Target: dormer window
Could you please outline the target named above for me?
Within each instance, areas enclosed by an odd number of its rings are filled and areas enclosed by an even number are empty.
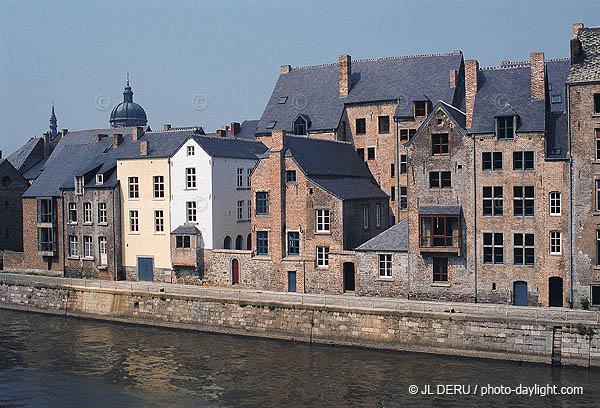
[[[102,185],[103,183],[103,174],[97,174],[96,177],[96,184],[98,185]]]
[[[295,135],[306,135],[307,131],[307,124],[305,119],[300,116],[294,122],[294,131]]]
[[[414,104],[414,114],[415,118],[419,118],[426,117],[428,114],[428,106],[427,101],[415,101]]]
[[[496,135],[498,140],[510,140],[514,139],[515,131],[515,116],[507,116],[503,117],[496,117]]]
[[[82,176],[76,176],[75,179],[75,194],[80,195],[82,195],[84,191],[84,177]]]
[[[268,123],[266,127],[268,129],[273,129],[275,127],[276,121],[272,121],[268,122]]]
[[[281,104],[285,104],[287,101],[288,97],[286,96],[282,96],[281,98],[280,96],[278,103]]]
[[[561,95],[559,94],[557,95],[552,95],[551,98],[551,103],[561,103],[562,101]]]

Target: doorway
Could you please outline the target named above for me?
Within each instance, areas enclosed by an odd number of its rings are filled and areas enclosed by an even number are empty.
[[[138,257],[138,281],[148,281],[153,282],[153,258],[149,257]]]
[[[235,285],[235,284],[239,284],[239,262],[238,260],[234,258],[231,263],[232,279],[232,284]]]
[[[343,288],[344,292],[355,292],[355,282],[354,263],[350,262],[345,262],[343,265]]]
[[[294,271],[288,271],[288,292],[296,292],[296,272]]]
[[[514,295],[513,304],[517,306],[528,306],[528,292],[527,283],[523,281],[515,281],[514,284]]]
[[[563,307],[563,279],[560,277],[549,277],[549,307]]]

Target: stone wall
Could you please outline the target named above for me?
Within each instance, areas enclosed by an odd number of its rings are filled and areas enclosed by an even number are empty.
[[[392,277],[380,277],[378,260],[380,252],[369,252],[356,251],[357,265],[357,294],[361,296],[377,296],[399,298],[408,298],[408,254],[405,252],[393,252],[382,251],[381,254],[392,254]]]
[[[546,363],[560,355],[564,364],[600,367],[599,312],[569,311],[565,309],[540,309],[506,306],[469,305],[446,303],[399,301],[338,296],[324,296],[196,288],[194,293],[170,293],[181,289],[169,284],[159,289],[156,284],[145,287],[140,283],[101,282],[106,288],[83,286],[90,284],[86,280],[38,278],[19,283],[11,276],[4,274],[0,276],[0,307],[4,308],[101,319],[141,324],[330,344],[361,346],[386,349]],[[561,336],[562,342],[555,341]]]

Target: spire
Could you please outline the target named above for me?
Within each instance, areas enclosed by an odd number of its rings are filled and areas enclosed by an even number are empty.
[[[129,76],[129,72],[127,72],[127,78],[126,85],[125,89],[123,93],[124,99],[123,97],[123,102],[133,102],[133,93],[130,84]]]
[[[51,138],[54,139],[57,135],[58,134],[57,129],[57,119],[55,114],[54,105],[52,101],[52,109],[50,119],[50,126],[49,126],[51,133]]]

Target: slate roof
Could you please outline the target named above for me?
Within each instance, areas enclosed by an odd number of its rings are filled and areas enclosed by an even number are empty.
[[[561,59],[557,60],[548,60],[545,65],[547,81],[551,90],[548,91],[548,97],[550,101],[550,108],[552,112],[562,112],[566,111],[566,98],[565,94],[566,92],[565,85],[571,66],[570,59]],[[556,103],[552,103],[550,98],[554,95],[560,95],[560,102]]]
[[[355,249],[357,251],[389,251],[404,252],[408,251],[408,218],[405,218]]]
[[[186,223],[186,224],[181,225],[174,229],[171,233],[172,234],[181,234],[192,235],[196,235],[201,233],[196,227],[195,225]]]
[[[419,206],[419,215],[460,215],[461,211],[461,206]]]
[[[6,158],[13,166],[17,171],[22,172],[26,171],[26,168],[22,168],[26,163],[31,154],[39,143],[43,143],[43,139],[41,138],[32,137],[20,148],[12,154]]]
[[[204,136],[194,135],[193,138],[210,156],[217,157],[237,158],[246,159],[254,159],[266,152],[267,148],[262,142],[251,140],[245,140],[236,138],[211,136]]]
[[[235,133],[235,138],[253,140],[255,140],[255,136],[257,125],[259,121],[258,119],[256,120],[247,120],[243,121],[240,125],[240,130],[236,135]],[[226,131],[227,137],[231,137],[231,128]]]
[[[546,142],[546,157],[549,159],[566,159],[568,151],[567,116],[563,111],[559,113],[550,113],[547,117]]]
[[[592,27],[590,28],[581,28],[578,34],[578,39],[581,41],[583,54],[581,63],[571,66],[568,78],[569,83],[596,81],[600,81],[600,27]]]
[[[317,185],[340,199],[345,200],[371,198],[380,198],[384,199],[389,197],[386,193],[382,191],[380,187],[370,180],[366,178],[350,177],[321,177],[309,176],[309,179]]]
[[[292,68],[290,73],[281,73],[272,94],[257,126],[257,134],[268,134],[273,129],[267,129],[268,122],[276,121],[274,128],[293,133],[293,122],[301,113],[311,121],[308,131],[337,129],[345,104],[384,101],[397,101],[397,115],[413,117],[412,100],[443,100],[452,104],[457,89],[450,86],[450,70],[454,68],[458,72],[463,62],[462,53],[430,55],[351,61],[351,88],[347,97],[339,97],[339,70],[337,64]],[[287,101],[282,104],[278,103],[281,97],[287,97]]]

